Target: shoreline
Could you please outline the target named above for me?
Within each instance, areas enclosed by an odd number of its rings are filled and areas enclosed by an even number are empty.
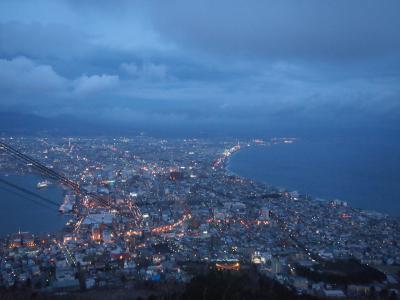
[[[287,191],[291,190],[288,186],[279,186],[271,184],[263,180],[259,180],[255,179],[242,175],[238,174],[238,173],[231,170],[230,167],[232,163],[231,159],[242,150],[247,149],[254,148],[256,145],[249,145],[244,148],[237,151],[227,158],[223,166],[224,171],[227,175],[231,176],[235,176],[242,179],[264,185],[269,188],[278,189],[283,189]],[[365,213],[381,215],[382,216],[391,218],[400,219],[400,215],[391,215],[385,212],[374,210],[370,210],[359,207],[354,207],[351,202],[334,198],[330,199],[319,197],[315,195],[299,191],[300,194],[308,195],[312,201],[330,202],[331,201],[338,200],[346,202],[349,208],[361,211]],[[267,147],[264,144],[263,147]]]

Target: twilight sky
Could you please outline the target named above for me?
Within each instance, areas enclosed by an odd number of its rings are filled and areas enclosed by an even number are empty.
[[[0,110],[32,113],[44,116],[71,115],[80,118],[136,124],[171,124],[270,128],[282,126],[323,128],[327,127],[397,129],[400,125],[400,0],[339,0],[189,1],[67,1],[1,0],[0,5]]]

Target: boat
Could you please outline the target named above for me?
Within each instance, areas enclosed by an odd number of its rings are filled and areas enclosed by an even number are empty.
[[[51,183],[50,181],[46,180],[38,182],[37,187],[39,189],[45,188],[49,186]]]

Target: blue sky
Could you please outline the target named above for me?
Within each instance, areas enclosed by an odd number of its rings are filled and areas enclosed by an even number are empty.
[[[400,1],[347,0],[211,1],[13,1],[2,0],[0,4],[0,110],[32,113],[43,116],[72,115],[79,118],[135,124],[165,124],[261,127],[305,124],[312,127],[349,127],[398,128],[400,113]]]

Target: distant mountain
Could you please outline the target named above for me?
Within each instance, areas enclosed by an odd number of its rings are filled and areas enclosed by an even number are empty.
[[[208,137],[221,137],[252,138],[256,137],[269,138],[276,136],[289,136],[314,138],[339,137],[348,136],[346,137],[372,136],[385,137],[390,138],[399,136],[400,132],[398,127],[368,128],[362,126],[356,127],[347,127],[339,128],[334,126],[330,127],[307,126],[306,124],[299,121],[295,126],[289,122],[290,124],[282,125],[277,123],[267,125],[259,123],[240,124],[228,123],[207,124],[207,122],[200,123],[192,122],[188,120],[173,122],[153,124],[152,122],[138,121],[133,119],[129,122],[120,122],[102,119],[86,119],[70,115],[61,115],[53,117],[45,117],[34,114],[5,111],[0,111],[0,135],[5,134],[36,135],[42,136],[49,135],[60,135],[65,136],[69,135],[90,136],[135,136],[143,133],[150,136],[167,138]]]
[[[69,115],[65,115],[54,117],[44,117],[33,114],[14,112],[8,112],[0,111],[0,134],[16,134],[39,135],[47,134],[48,135],[64,134],[75,135],[80,135],[91,134],[100,135],[110,133],[110,128],[104,125],[80,119]]]
[[[13,131],[19,132],[23,130],[36,130],[45,128],[47,121],[46,119],[35,115],[18,113],[16,112],[0,112],[0,131],[3,132],[15,132]]]
[[[221,126],[221,132],[216,131],[214,127],[199,125],[193,125],[189,122],[183,123],[179,123],[161,124],[155,125],[150,122],[135,122],[135,119],[130,122],[113,122],[109,120],[88,120],[69,115],[61,115],[54,117],[46,117],[25,113],[0,111],[0,135],[8,135],[13,134],[18,135],[36,135],[40,136],[53,135],[105,136],[134,136],[144,133],[152,136],[167,137],[186,137],[190,136],[197,137],[220,136],[228,136]]]

